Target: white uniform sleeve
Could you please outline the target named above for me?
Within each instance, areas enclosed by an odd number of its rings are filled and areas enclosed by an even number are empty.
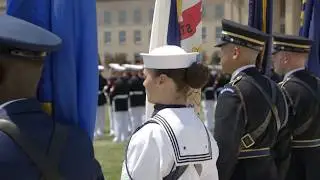
[[[126,159],[123,165],[122,171],[121,180],[156,180],[162,180],[165,175],[169,174],[170,171],[173,164],[173,159],[168,148],[168,144],[166,135],[158,124],[147,124],[136,133],[132,137],[129,143],[128,148],[126,154]]]
[[[203,180],[219,180],[219,177],[217,169],[216,162],[218,158],[219,154],[219,150],[216,142],[210,133],[211,144],[212,148],[212,160],[210,161],[205,162],[204,166],[204,170],[202,174],[200,179]]]

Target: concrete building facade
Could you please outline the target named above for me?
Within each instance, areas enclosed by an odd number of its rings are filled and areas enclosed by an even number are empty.
[[[148,51],[150,36],[154,3],[155,0],[124,0],[120,1],[108,0],[97,1],[97,12],[99,35],[99,53],[102,59],[105,54],[126,53],[128,60],[133,60],[138,53]],[[213,53],[218,50],[213,47],[221,32],[221,19],[224,18],[236,21],[244,24],[248,23],[248,0],[203,0],[203,25],[202,29],[203,49],[208,59],[212,58]],[[274,16],[273,18],[274,32],[292,34],[298,34],[300,23],[301,0],[278,0],[274,2],[273,8]]]
[[[106,54],[126,53],[128,60],[133,60],[138,53],[148,51],[153,13],[154,4],[155,0],[97,0],[97,15],[99,46],[99,53],[102,60]],[[202,27],[203,50],[209,59],[216,50],[213,46],[220,35],[221,29],[221,19],[224,18],[236,21],[247,25],[248,17],[248,0],[203,0],[203,29]],[[298,34],[300,25],[301,0],[275,0],[273,6],[273,24],[274,32],[290,34]],[[4,13],[6,7],[5,0],[0,0],[0,14]]]

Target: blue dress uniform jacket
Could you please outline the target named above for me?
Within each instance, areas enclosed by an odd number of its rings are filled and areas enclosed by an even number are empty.
[[[210,74],[208,82],[206,84],[202,89],[203,96],[203,100],[214,100],[214,87],[215,79],[216,77],[214,75]]]
[[[66,140],[61,149],[60,155],[56,160],[59,164],[60,175],[66,180],[104,180],[100,166],[94,157],[94,153],[92,144],[85,132],[84,132],[76,127],[68,127],[68,132]],[[36,99],[20,99],[0,106],[0,119],[4,119],[13,122],[28,139],[36,144],[39,152],[47,152],[50,146],[55,125],[51,117],[41,110],[41,105]],[[42,179],[41,173],[35,164],[13,140],[6,134],[0,131],[0,180],[38,180]]]
[[[129,93],[128,78],[126,77],[120,77],[122,78],[118,78],[115,82],[110,93],[110,100],[111,98],[113,103],[114,101],[114,111],[128,111],[128,97]]]
[[[145,104],[145,89],[143,85],[143,79],[138,77],[139,76],[133,76],[129,79],[128,83],[129,89],[130,87],[129,93],[130,107],[144,106]]]
[[[320,163],[320,123],[319,118],[320,118],[319,85],[319,79],[314,76],[309,72],[305,70],[299,70],[285,77],[282,86],[287,93],[290,103],[292,111],[289,117],[289,126],[292,132],[292,141],[291,160],[287,180],[316,180],[320,179],[319,165]],[[295,80],[299,80],[305,83],[315,93],[317,97],[306,87]],[[290,148],[288,152],[290,152]]]
[[[99,89],[98,96],[98,106],[101,106],[106,104],[107,102],[107,100],[105,94],[103,90],[104,88],[107,84],[107,80],[100,74],[99,75],[99,87],[98,91]]]
[[[231,80],[231,82],[225,86],[218,98],[215,117],[216,122],[214,135],[219,147],[220,152],[217,164],[220,180],[277,180],[277,171],[274,160],[271,156],[271,149],[276,142],[278,133],[277,122],[274,115],[271,113],[271,109],[261,92],[253,85],[245,79],[252,81],[257,84],[271,97],[271,84],[278,86],[274,82],[259,73],[257,69],[252,67],[243,70]],[[274,105],[278,110],[278,115],[282,125],[284,125],[286,118],[286,104],[284,96],[281,92],[280,88],[276,88],[274,93],[275,101]],[[258,137],[251,139],[246,134],[254,135],[253,131],[266,122],[265,129]],[[269,117],[269,121],[265,120]]]

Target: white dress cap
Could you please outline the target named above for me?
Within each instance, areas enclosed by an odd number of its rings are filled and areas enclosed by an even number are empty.
[[[126,69],[126,68],[118,64],[114,63],[110,63],[109,66],[109,67],[115,71],[119,71],[119,72],[127,70]]]
[[[154,49],[149,53],[141,53],[142,59],[143,57],[144,66],[145,68],[154,69],[177,69],[186,68],[190,67],[192,63],[197,62],[199,53],[198,52],[188,53],[183,49],[181,47],[170,45],[166,45]]]
[[[127,64],[126,64],[122,65],[122,66],[129,70],[138,71],[143,69],[143,66],[141,65]]]
[[[104,70],[104,66],[100,65],[98,65],[98,70]]]

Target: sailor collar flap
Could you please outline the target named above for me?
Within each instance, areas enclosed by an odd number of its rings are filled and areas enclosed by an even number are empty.
[[[198,118],[194,112],[192,108],[167,108],[159,111],[152,119],[153,120],[160,124],[160,125],[166,133],[168,138],[172,145],[173,154],[175,155],[175,160],[176,166],[184,165],[196,162],[206,161],[212,159],[212,151],[211,142],[209,134],[207,130],[203,124]]]

